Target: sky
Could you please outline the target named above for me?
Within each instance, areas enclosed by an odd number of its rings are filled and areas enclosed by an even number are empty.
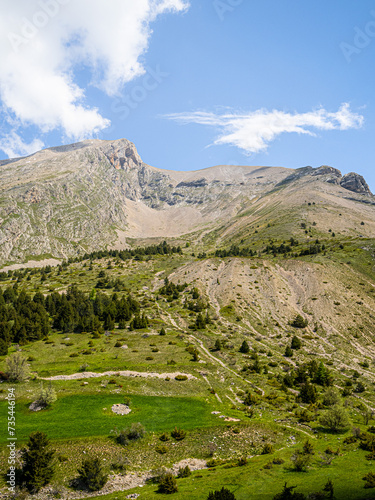
[[[173,170],[196,170],[220,164],[298,167],[329,165],[341,170],[343,174],[353,171],[363,175],[375,193],[375,94],[374,90],[375,62],[375,6],[373,0],[339,0],[304,2],[295,0],[137,0],[2,0],[0,7],[0,159],[28,155],[40,149],[92,138],[110,140],[125,138],[134,142],[144,162],[156,167]]]

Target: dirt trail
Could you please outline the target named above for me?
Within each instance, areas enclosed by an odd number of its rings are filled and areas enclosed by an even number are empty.
[[[167,373],[145,372],[140,372],[125,370],[127,371],[109,371],[100,373],[92,372],[85,372],[77,373],[69,375],[57,375],[49,377],[41,377],[42,380],[69,380],[89,378],[98,378],[108,376],[137,377],[150,378],[156,378],[165,379],[166,377],[173,378],[179,375],[185,376],[190,380],[196,379],[196,377],[192,375],[179,372]]]
[[[264,393],[263,389],[259,388],[249,381],[245,379],[240,375],[236,372],[228,367],[224,362],[212,355],[204,345],[202,341],[194,336],[190,334],[190,338],[193,338],[199,345],[199,346],[205,353],[210,359],[219,364],[225,369],[230,372],[234,375],[250,385],[255,389],[256,389],[261,392],[262,396]]]

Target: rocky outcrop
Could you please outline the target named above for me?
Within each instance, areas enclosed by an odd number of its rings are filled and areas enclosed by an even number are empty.
[[[368,195],[372,195],[368,185],[365,180],[362,176],[353,172],[350,172],[342,177],[340,183],[341,187],[342,187],[353,192]]]
[[[362,176],[350,173],[342,178],[340,171],[326,165],[318,168],[306,167],[296,170],[279,167],[241,167],[221,165],[200,171],[190,172],[177,172],[157,169],[143,163],[133,143],[123,139],[114,141],[89,140],[74,144],[47,149],[25,158],[0,162],[0,265],[21,261],[26,257],[65,258],[111,246],[118,241],[120,231],[122,245],[126,238],[170,237],[229,223],[241,212],[245,213],[252,202],[275,191],[307,189],[310,193],[310,184],[319,190],[321,183],[332,182],[357,193],[352,196],[364,199],[363,193],[370,195],[370,191]],[[337,190],[337,196],[342,196],[335,186],[331,187]],[[280,192],[281,202],[284,195]]]

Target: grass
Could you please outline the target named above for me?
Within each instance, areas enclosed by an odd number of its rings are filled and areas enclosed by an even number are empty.
[[[196,398],[132,396],[131,401],[132,412],[125,416],[116,415],[111,410],[112,405],[124,402],[124,396],[113,394],[109,395],[73,395],[59,398],[50,409],[32,413],[28,408],[29,403],[20,403],[16,404],[17,426],[17,438],[22,441],[26,439],[30,433],[37,429],[45,433],[52,439],[68,439],[92,436],[108,436],[113,428],[121,429],[130,425],[135,422],[141,422],[148,432],[170,431],[176,426],[189,430],[198,427],[210,427],[219,423],[217,418],[210,413],[211,407],[203,400]],[[0,402],[0,414],[6,415],[6,402]],[[7,439],[6,433],[2,433],[0,437],[0,443],[5,443]]]

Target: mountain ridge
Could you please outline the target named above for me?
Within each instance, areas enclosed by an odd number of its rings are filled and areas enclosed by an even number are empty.
[[[182,238],[201,241],[222,225],[225,234],[247,210],[259,211],[262,204],[266,203],[275,218],[279,217],[274,209],[281,204],[290,210],[300,210],[305,198],[316,196],[352,212],[350,220],[355,219],[351,232],[358,224],[357,219],[365,217],[375,223],[372,206],[375,199],[363,177],[353,172],[343,176],[339,170],[327,166],[293,169],[282,167],[220,165],[200,170],[186,172],[158,169],[143,162],[134,144],[125,139],[106,141],[95,139],[64,146],[48,148],[27,157],[0,162],[0,265],[19,262],[42,256],[58,258],[72,257],[101,248],[127,246],[130,240],[146,240],[154,238]],[[247,216],[244,226],[252,226],[253,218]],[[370,227],[365,235],[370,236]]]

